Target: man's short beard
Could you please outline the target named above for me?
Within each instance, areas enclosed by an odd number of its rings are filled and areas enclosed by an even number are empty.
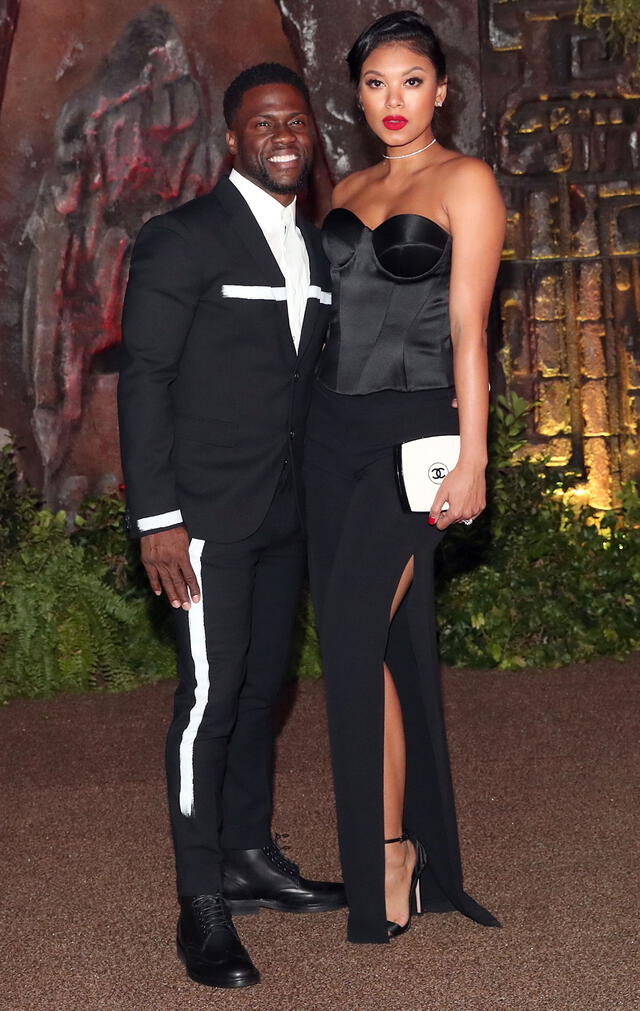
[[[271,177],[266,168],[255,160],[249,167],[251,168],[253,177],[264,189],[273,194],[282,195],[296,194],[301,192],[305,188],[311,173],[311,163],[305,163],[298,178],[294,183],[288,184],[279,183]]]

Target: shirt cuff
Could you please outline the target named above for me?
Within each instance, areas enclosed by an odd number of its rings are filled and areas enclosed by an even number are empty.
[[[135,522],[139,533],[143,533],[162,528],[182,524],[183,519],[180,509],[139,519]]]

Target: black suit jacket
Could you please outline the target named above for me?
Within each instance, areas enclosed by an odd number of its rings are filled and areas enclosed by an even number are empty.
[[[191,537],[228,542],[249,536],[264,519],[284,465],[293,467],[298,487],[303,431],[317,357],[325,335],[330,305],[330,276],[317,229],[298,216],[310,261],[310,286],[298,355],[290,332],[283,276],[260,228],[238,189],[225,176],[210,193],[145,223],[135,243],[123,313],[123,359],[118,392],[121,446],[130,529],[134,536],[184,523]]]

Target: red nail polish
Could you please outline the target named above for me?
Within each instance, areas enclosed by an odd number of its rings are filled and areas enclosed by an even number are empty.
[[[428,521],[430,525],[435,525],[437,521],[435,517],[429,516],[429,520]]]

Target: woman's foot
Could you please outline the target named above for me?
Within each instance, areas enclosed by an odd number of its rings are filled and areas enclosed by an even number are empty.
[[[396,924],[401,928],[405,927],[410,917],[410,896],[412,881],[412,876],[416,865],[417,857],[415,846],[410,839],[405,839],[385,844],[385,889],[386,911],[387,920]]]

